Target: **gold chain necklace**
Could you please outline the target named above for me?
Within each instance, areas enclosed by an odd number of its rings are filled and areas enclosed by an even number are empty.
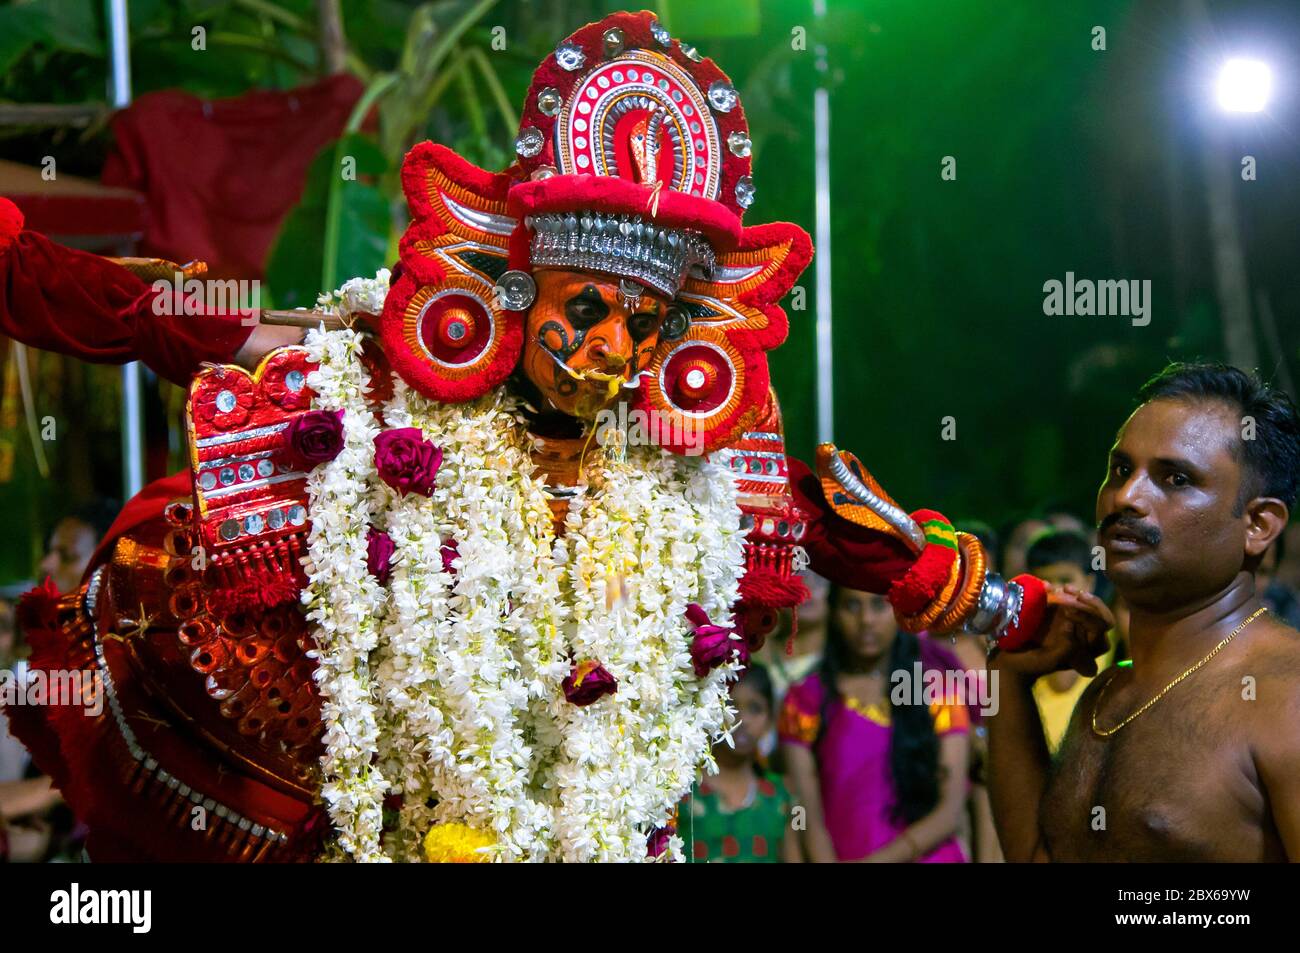
[[[1098,726],[1097,718],[1102,700],[1114,677],[1111,677],[1099,692],[1092,716],[1091,724],[1093,732],[1100,737],[1110,737],[1155,705],[1174,687],[1206,664],[1216,655],[1238,634],[1263,613],[1267,611],[1267,607],[1261,607],[1239,625],[1213,648],[1206,656],[1175,678],[1154,697],[1114,727],[1104,730]]]

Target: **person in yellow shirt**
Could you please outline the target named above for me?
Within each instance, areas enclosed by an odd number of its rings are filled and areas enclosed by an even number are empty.
[[[1026,557],[1027,571],[1050,584],[1075,586],[1089,594],[1095,591],[1099,575],[1093,568],[1093,549],[1091,541],[1087,536],[1073,530],[1045,530],[1032,539]],[[1055,754],[1067,728],[1076,703],[1092,680],[1071,669],[1052,673],[1037,680],[1032,688],[1050,751]],[[1115,633],[1111,633],[1110,648],[1096,660],[1099,672],[1111,665],[1115,652]]]

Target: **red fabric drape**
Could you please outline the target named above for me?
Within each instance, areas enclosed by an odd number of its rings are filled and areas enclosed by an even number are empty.
[[[301,197],[310,163],[322,148],[341,134],[351,110],[363,91],[361,82],[351,75],[340,75],[290,91],[256,91],[231,99],[207,101],[181,91],[146,93],[112,120],[116,151],[110,154],[102,175],[103,184],[133,188],[148,195],[151,218],[142,242],[142,252],[176,261],[205,260],[214,276],[253,278],[262,275],[266,256],[286,214]]]

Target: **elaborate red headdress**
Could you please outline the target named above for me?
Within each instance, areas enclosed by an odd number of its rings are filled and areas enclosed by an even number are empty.
[[[701,446],[684,435],[702,433],[706,452],[732,443],[765,412],[769,378],[765,352],[785,340],[788,322],[778,303],[811,258],[811,240],[798,226],[781,223],[745,228],[741,217],[754,198],[748,130],[737,93],[724,72],[669,35],[650,12],[614,14],[573,33],[538,67],[528,92],[513,166],[498,175],[476,168],[445,147],[423,142],[407,154],[402,178],[413,219],[400,245],[400,261],[380,326],[385,349],[396,370],[418,391],[445,402],[470,400],[504,381],[520,359],[525,311],[534,299],[531,269],[550,266],[599,271],[673,296],[691,318],[685,333],[661,342],[637,396],[642,409],[659,413],[665,448],[681,453]]]

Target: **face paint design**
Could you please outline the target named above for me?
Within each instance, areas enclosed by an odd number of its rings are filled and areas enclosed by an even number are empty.
[[[522,370],[552,406],[568,415],[588,420],[616,400],[621,384],[634,380],[649,363],[660,338],[660,331],[670,303],[647,289],[636,301],[636,309],[630,308],[619,295],[619,280],[592,273],[558,269],[541,269],[534,274],[539,292],[527,318]]]

